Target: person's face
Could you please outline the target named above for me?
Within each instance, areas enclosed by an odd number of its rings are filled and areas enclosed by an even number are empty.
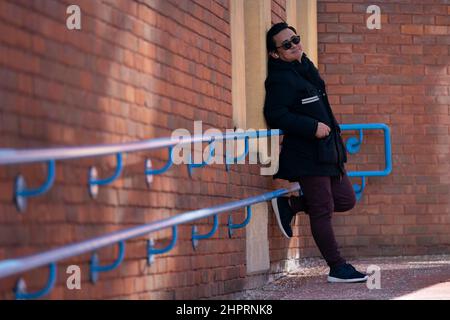
[[[270,55],[276,59],[280,59],[287,62],[291,62],[296,60],[300,60],[303,53],[303,49],[301,43],[296,44],[291,41],[291,48],[286,49],[281,45],[285,42],[292,40],[296,35],[291,29],[287,28],[273,36],[277,49],[278,50]]]

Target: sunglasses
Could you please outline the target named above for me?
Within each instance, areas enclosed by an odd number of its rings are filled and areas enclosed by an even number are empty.
[[[291,37],[291,40],[286,40],[282,42],[281,46],[275,48],[278,48],[276,49],[283,47],[283,49],[288,50],[292,48],[292,44],[293,42],[296,46],[299,42],[300,44],[301,39],[299,35]]]

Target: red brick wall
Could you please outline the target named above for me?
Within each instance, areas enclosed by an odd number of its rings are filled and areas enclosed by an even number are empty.
[[[171,1],[124,1],[58,0],[28,1],[0,0],[0,133],[3,147],[35,147],[113,143],[168,136],[177,128],[193,129],[193,120],[202,120],[204,127],[232,128],[230,31],[228,1],[221,0]],[[143,171],[144,158],[151,157],[156,167],[161,167],[167,157],[167,151],[127,154],[123,174],[115,183],[100,188],[98,199],[90,199],[86,185],[88,167],[96,164],[102,177],[113,173],[114,157],[64,161],[58,161],[55,186],[44,195],[29,200],[26,213],[18,214],[11,200],[15,175],[21,172],[30,186],[38,186],[44,180],[45,168],[42,164],[0,167],[0,259],[17,257],[103,234],[107,232],[161,219],[183,212],[258,194],[268,190],[270,179],[261,177],[257,166],[234,166],[227,175],[222,164],[194,170],[194,176],[190,180],[185,166],[176,166],[164,174],[156,177],[150,189],[146,187]],[[238,230],[229,241],[226,226],[228,215],[220,215],[220,229],[212,239],[201,241],[198,250],[194,253],[190,242],[191,224],[179,226],[179,240],[173,251],[157,257],[154,265],[147,267],[145,257],[146,237],[127,241],[125,260],[117,270],[100,274],[100,281],[94,286],[89,281],[89,254],[58,263],[58,284],[48,298],[107,298],[118,297],[145,298],[198,298],[221,295],[243,289],[245,273],[245,229]],[[66,9],[69,4],[79,4],[82,12],[82,31],[66,30]],[[70,264],[80,264],[82,273],[82,290],[67,290],[65,269]],[[31,291],[42,288],[48,271],[44,268],[24,274]],[[0,280],[1,298],[12,298],[11,290],[18,276]],[[101,262],[105,264],[112,261],[117,248],[107,248],[100,251]],[[155,234],[158,247],[167,244],[171,232],[165,231]],[[201,233],[210,230],[212,220],[198,222]],[[235,221],[243,220],[241,210],[234,213]]]
[[[344,255],[393,254],[423,254],[449,251],[450,245],[449,144],[450,122],[450,57],[449,53],[450,29],[449,6],[442,1],[389,1],[385,2],[361,1],[337,1],[318,0],[319,59],[320,69],[326,80],[332,105],[341,123],[373,123],[380,122],[388,124],[392,131],[393,170],[391,176],[368,178],[367,185],[362,199],[350,213],[336,214],[334,221],[339,242],[344,246]],[[372,170],[381,168],[384,161],[381,133],[365,135],[365,142],[359,155],[351,156],[349,170]],[[375,3],[381,8],[382,20],[380,30],[370,30],[366,27],[367,7]]]

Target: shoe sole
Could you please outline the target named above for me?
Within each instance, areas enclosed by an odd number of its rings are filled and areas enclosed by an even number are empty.
[[[342,279],[329,276],[328,275],[327,281],[331,283],[353,283],[362,282],[366,282],[368,278],[368,276],[363,277],[365,278],[346,279]]]
[[[273,209],[276,217],[277,222],[282,233],[285,237],[290,239],[291,237],[286,234],[286,232],[285,232],[281,222],[280,215],[277,202],[277,198],[275,198],[271,200]]]

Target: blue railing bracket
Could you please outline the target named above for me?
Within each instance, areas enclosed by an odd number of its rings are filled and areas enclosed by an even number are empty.
[[[173,226],[172,227],[172,239],[169,245],[163,248],[157,249],[154,248],[154,240],[152,239],[147,240],[147,264],[149,265],[153,264],[154,260],[154,255],[159,254],[165,253],[171,250],[172,250],[176,243],[177,239],[177,226],[175,225]]]
[[[200,168],[205,166],[209,164],[213,156],[215,156],[215,141],[214,136],[209,144],[209,152],[208,159],[205,161],[201,160],[203,161],[200,163],[192,163],[192,157],[188,160],[190,160],[187,166],[189,177],[192,178],[193,170],[193,168]]]
[[[214,220],[212,229],[207,233],[205,234],[198,234],[197,231],[197,227],[195,224],[192,228],[192,244],[194,251],[198,245],[198,241],[202,239],[207,239],[213,236],[216,231],[217,231],[218,227],[218,216],[216,215],[214,215]]]
[[[99,264],[99,259],[97,253],[95,253],[91,256],[90,267],[90,279],[92,283],[96,283],[98,279],[99,275],[100,272],[104,272],[113,270],[117,268],[122,262],[124,258],[125,252],[125,245],[124,241],[120,241],[119,240],[118,245],[119,250],[118,257],[113,263],[109,265],[101,266]]]
[[[391,143],[390,130],[388,126],[384,124],[380,123],[373,123],[369,124],[346,124],[340,125],[341,130],[354,130],[359,132],[359,138],[353,137],[348,138],[346,143],[346,147],[349,153],[354,154],[360,151],[360,147],[362,143],[363,139],[363,130],[383,130],[384,134],[385,160],[385,169],[376,171],[356,171],[348,172],[348,177],[361,177],[362,180],[361,185],[355,184],[353,186],[356,195],[357,201],[361,199],[363,190],[364,190],[366,183],[366,177],[381,176],[386,176],[390,174],[392,170],[392,158]]]
[[[21,213],[25,211],[26,209],[27,202],[25,197],[21,195],[22,191],[26,189],[26,184],[25,180],[23,176],[19,174],[19,175],[16,176],[15,183],[15,188],[14,200],[17,210]]]
[[[365,188],[366,182],[365,176],[361,176],[361,185],[355,184],[353,184],[353,188],[355,192],[356,199],[359,201],[361,199],[364,188]]]
[[[225,166],[227,173],[229,170],[229,165],[232,164],[237,163],[242,160],[248,155],[249,151],[249,136],[245,136],[244,141],[244,152],[240,155],[236,157],[227,157],[227,155],[225,155]],[[237,143],[237,139],[232,139],[235,140]],[[258,137],[258,132],[256,132],[257,134]]]
[[[250,221],[252,214],[251,206],[247,206],[246,209],[247,214],[246,218],[242,223],[238,224],[233,224],[232,219],[232,215],[229,215],[228,220],[228,234],[231,239],[233,232],[234,229],[242,228],[246,226]]]
[[[115,171],[112,176],[109,177],[104,179],[98,179],[98,172],[95,166],[90,167],[88,175],[88,181],[89,193],[91,197],[95,199],[97,197],[98,193],[98,186],[101,185],[106,185],[111,183],[119,177],[121,173],[123,165],[122,164],[122,154],[117,152],[116,157],[116,166]]]
[[[146,159],[145,163],[145,167],[144,172],[145,173],[147,186],[150,187],[153,181],[154,174],[149,174],[146,172],[151,172],[153,168],[152,167],[152,163],[151,159]]]
[[[53,288],[56,282],[56,263],[51,263],[49,266],[49,275],[48,280],[46,286],[42,289],[38,291],[31,293],[27,293],[26,281],[22,278],[19,279],[14,290],[16,300],[20,300],[37,299],[48,294]]]
[[[359,139],[355,137],[349,137],[346,142],[346,148],[350,154],[355,154],[359,152],[360,150],[361,145],[363,141],[363,130],[361,129],[359,129]]]
[[[14,200],[16,207],[19,212],[23,212],[26,210],[27,202],[27,198],[41,195],[48,191],[54,183],[55,177],[55,161],[50,159],[47,163],[47,177],[45,182],[39,187],[32,189],[27,189],[26,184],[25,178],[19,174],[16,178],[15,182],[14,195]]]
[[[98,176],[98,172],[96,168],[96,167],[93,166],[89,168],[88,176],[88,180],[89,192],[90,196],[94,199],[97,197],[98,191],[99,188],[97,184],[92,184],[91,181],[93,181],[97,180]]]
[[[153,180],[153,176],[156,175],[161,174],[167,171],[173,164],[173,146],[169,146],[171,147],[168,147],[168,159],[166,163],[162,168],[158,169],[153,169],[152,165],[152,161],[148,158],[145,162],[145,168],[144,172],[146,177],[146,181],[149,188]]]

